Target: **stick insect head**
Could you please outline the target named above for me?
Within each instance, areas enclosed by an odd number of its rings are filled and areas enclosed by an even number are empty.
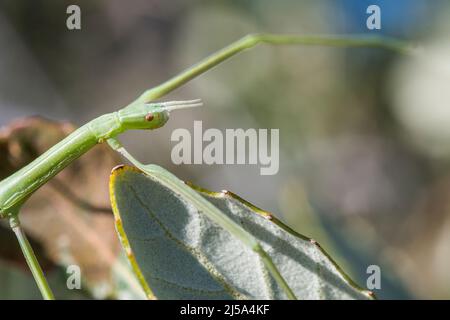
[[[194,100],[162,102],[149,103],[134,108],[139,108],[139,110],[133,109],[126,109],[119,111],[123,125],[128,129],[156,129],[161,127],[168,121],[171,111],[202,106],[202,102],[199,98]]]
[[[171,111],[182,109],[198,107],[202,106],[202,102],[201,99],[194,99],[196,100],[174,101],[165,102],[145,105],[150,108],[149,109],[145,117],[145,120],[150,123],[152,123],[152,129],[161,127],[168,121]]]

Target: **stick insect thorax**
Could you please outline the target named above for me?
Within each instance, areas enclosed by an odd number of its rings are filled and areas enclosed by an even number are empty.
[[[157,103],[141,103],[135,102],[118,111],[100,116],[79,128],[55,145],[29,164],[4,180],[0,181],[0,218],[16,214],[19,208],[30,195],[68,165],[95,145],[117,136],[127,130],[142,129],[152,130],[162,127],[169,119],[170,111],[185,108],[201,106],[201,100],[163,102]]]

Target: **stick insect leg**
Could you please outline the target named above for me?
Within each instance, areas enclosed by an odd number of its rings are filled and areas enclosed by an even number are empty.
[[[267,269],[273,277],[276,282],[282,289],[289,299],[297,299],[292,290],[273,262],[271,258],[256,239],[253,236],[223,213],[216,207],[187,185],[169,172],[158,166],[154,165],[144,165],[134,158],[121,144],[115,137],[108,140],[109,145],[142,171],[156,178],[161,182],[187,199],[194,203],[196,207],[210,219],[226,230],[231,234],[236,237],[257,254],[258,254]]]
[[[54,300],[55,298],[53,292],[49,286],[41,267],[29,242],[22,228],[21,228],[19,219],[17,214],[10,216],[10,225],[17,238],[22,251],[28,265],[31,271],[37,285],[42,295],[45,300]]]
[[[139,97],[137,101],[146,103],[160,98],[181,86],[196,77],[202,74],[235,55],[243,51],[254,47],[259,44],[280,45],[296,45],[319,46],[342,47],[367,47],[380,48],[404,54],[415,53],[415,50],[407,43],[387,37],[367,36],[319,36],[313,35],[307,36],[291,35],[269,34],[251,34],[246,36],[226,47],[214,53],[208,57],[165,82],[153,88],[146,91]]]

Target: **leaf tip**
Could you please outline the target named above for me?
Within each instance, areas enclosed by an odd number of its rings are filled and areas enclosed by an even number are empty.
[[[113,174],[117,171],[122,170],[127,166],[123,164],[119,164],[112,168],[111,173],[112,174]]]

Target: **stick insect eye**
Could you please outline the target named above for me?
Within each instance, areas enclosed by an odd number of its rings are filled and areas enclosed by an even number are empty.
[[[145,120],[149,122],[153,120],[154,119],[154,115],[152,113],[148,113],[145,117]]]

